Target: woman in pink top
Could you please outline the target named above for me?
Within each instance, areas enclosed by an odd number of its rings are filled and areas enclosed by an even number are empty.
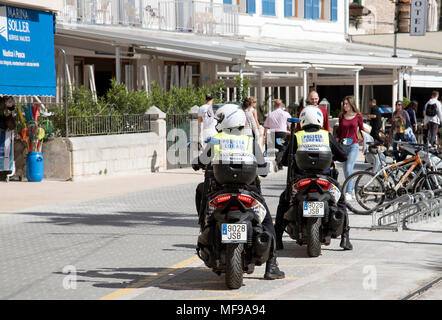
[[[359,151],[359,146],[358,131],[368,131],[363,128],[363,120],[360,112],[355,104],[354,97],[348,96],[343,99],[341,111],[339,118],[339,126],[337,132],[337,140],[340,142],[343,149],[348,155],[348,159],[343,165],[344,177],[346,178],[352,174]],[[351,181],[348,185],[345,196],[347,201],[351,199],[351,194],[355,185]]]

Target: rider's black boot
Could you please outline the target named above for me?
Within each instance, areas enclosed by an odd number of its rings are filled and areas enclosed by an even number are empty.
[[[264,279],[269,280],[281,279],[285,278],[285,273],[281,271],[278,267],[275,254],[271,252],[271,256],[269,259],[266,263],[266,267],[264,277]]]
[[[341,236],[341,240],[340,247],[344,249],[345,250],[352,250],[353,248],[353,247],[350,241],[349,236],[349,228],[343,232]]]

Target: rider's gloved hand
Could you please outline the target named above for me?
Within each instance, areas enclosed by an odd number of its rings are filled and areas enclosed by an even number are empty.
[[[192,166],[193,170],[198,171],[200,169],[200,165],[197,163],[193,163]]]

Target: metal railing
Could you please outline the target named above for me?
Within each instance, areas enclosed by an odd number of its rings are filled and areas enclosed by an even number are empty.
[[[216,4],[202,1],[182,0],[176,0],[158,1],[157,8],[151,0],[64,0],[63,12],[56,18],[63,22],[84,24],[130,26],[149,29],[153,29],[170,31],[193,32],[208,35],[237,35],[238,31],[238,5]]]
[[[143,24],[144,12],[148,2],[148,0],[121,0],[117,1],[109,0],[64,0],[63,13],[56,19],[66,22],[72,22],[84,24],[124,25],[142,26]]]
[[[217,35],[221,34],[226,35],[238,35],[238,5],[217,4],[200,1],[176,0],[174,1],[159,1],[160,30],[193,32],[208,35]]]
[[[151,116],[146,114],[139,114],[137,115],[111,115],[89,116],[69,116],[67,121],[68,125],[68,137],[83,136],[100,135],[121,134],[151,132]]]

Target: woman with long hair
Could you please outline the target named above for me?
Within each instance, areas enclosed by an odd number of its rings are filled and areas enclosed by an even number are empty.
[[[250,107],[251,113],[252,113],[256,124],[256,129],[257,127],[256,133],[254,130],[254,137],[258,144],[262,149],[264,149],[263,140],[262,142],[264,129],[260,124],[258,118],[257,109],[256,111],[257,99],[254,97],[252,96],[249,98],[251,103],[251,109]]]
[[[343,100],[340,114],[339,115],[339,124],[336,135],[339,142],[340,142],[343,149],[348,154],[348,159],[343,164],[344,177],[346,178],[352,174],[357,157],[359,153],[359,144],[358,131],[369,131],[364,129],[362,116],[356,105],[353,96],[346,96]],[[352,199],[351,193],[352,193],[354,187],[354,183],[350,182],[347,187],[345,198],[348,201]]]
[[[256,109],[257,99],[254,97],[252,96],[248,99],[250,99],[251,105],[251,111],[255,120],[258,129],[259,131],[260,125],[260,124],[258,120],[257,110]]]
[[[395,103],[396,111],[392,114],[393,130],[393,141],[407,141],[416,142],[410,139],[409,132],[413,133],[412,132],[410,118],[408,112],[403,109],[403,103],[400,99]],[[397,162],[404,160],[406,157],[406,153],[400,153],[397,147],[397,143],[393,142],[393,149],[394,157]]]
[[[246,122],[244,128],[244,134],[257,138],[259,135],[258,127],[257,127],[255,119],[253,115],[252,108],[252,102],[251,98],[245,98],[242,105],[243,110],[246,116]]]

